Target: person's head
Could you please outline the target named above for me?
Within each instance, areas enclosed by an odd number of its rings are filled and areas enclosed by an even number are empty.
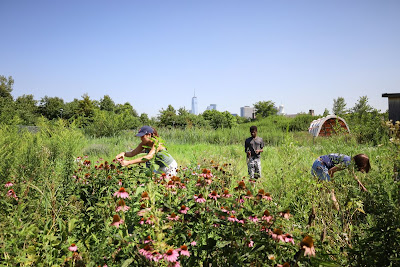
[[[363,154],[358,154],[353,157],[353,159],[357,168],[357,170],[363,172],[368,173],[370,169],[371,168],[369,159],[367,155]]]
[[[158,135],[157,131],[153,128],[149,126],[144,126],[140,128],[138,134],[137,132],[136,136],[141,137],[142,141],[147,140],[151,140],[149,139],[155,136],[158,137]]]
[[[255,126],[251,126],[250,129],[250,133],[253,138],[257,136],[257,127]]]

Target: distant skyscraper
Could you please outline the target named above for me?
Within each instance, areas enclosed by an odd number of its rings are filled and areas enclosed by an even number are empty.
[[[254,107],[244,106],[246,107],[241,107],[240,117],[241,115],[241,117],[254,119],[255,117],[255,111]]]
[[[284,108],[283,104],[282,106],[281,104],[278,109],[278,113],[276,114],[281,115],[285,115]]]
[[[192,102],[191,113],[195,115],[198,115],[198,109],[197,96],[196,98],[195,93],[194,91],[194,96],[192,98]]]
[[[217,105],[215,104],[210,104],[207,108],[207,110],[216,110],[217,109]]]

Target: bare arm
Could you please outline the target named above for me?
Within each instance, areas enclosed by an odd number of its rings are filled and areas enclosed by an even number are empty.
[[[333,167],[332,168],[328,170],[328,173],[331,178],[333,178],[335,172],[342,170],[344,169],[339,166],[335,166]]]
[[[154,145],[149,152],[148,152],[147,156],[146,154],[145,156],[130,160],[126,160],[124,159],[120,161],[120,164],[123,166],[127,166],[133,164],[137,164],[146,162],[153,158],[156,152],[156,149]],[[134,150],[130,152],[132,152],[132,154],[136,152],[138,152]]]
[[[124,159],[126,157],[132,157],[139,154],[143,152],[143,147],[141,143],[133,150],[128,152],[123,152],[119,153],[116,157],[116,159],[120,159],[122,158]]]

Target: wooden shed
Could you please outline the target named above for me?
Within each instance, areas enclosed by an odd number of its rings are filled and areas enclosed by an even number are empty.
[[[397,122],[395,121],[400,121],[400,93],[386,93],[382,94],[382,97],[388,97],[389,115],[389,120],[392,120],[393,123]]]
[[[340,128],[340,133],[350,133],[349,127],[348,126],[344,119],[341,118],[335,115],[329,115],[320,119],[312,121],[309,128],[309,133],[313,135],[314,137],[321,136],[330,136],[337,133]]]

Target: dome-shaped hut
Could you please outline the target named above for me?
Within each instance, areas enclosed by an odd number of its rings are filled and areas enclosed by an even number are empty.
[[[349,127],[348,126],[344,119],[341,118],[335,115],[328,115],[328,116],[312,121],[309,128],[309,133],[313,135],[314,137],[321,136],[330,136],[337,133],[340,128],[340,132],[350,133]]]

